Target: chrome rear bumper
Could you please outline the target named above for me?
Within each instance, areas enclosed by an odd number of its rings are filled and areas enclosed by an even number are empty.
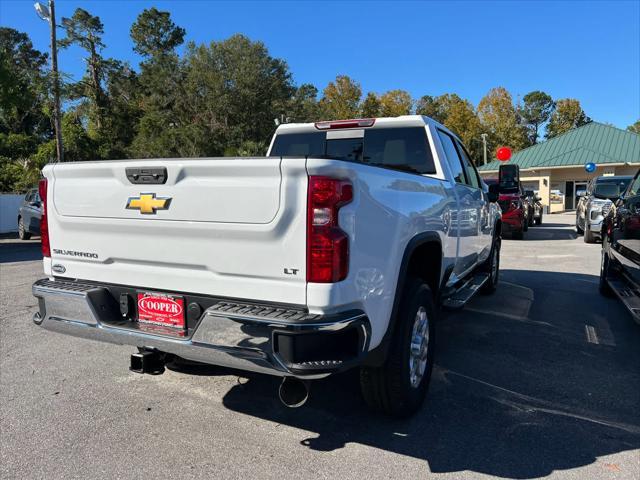
[[[246,304],[231,303],[221,300],[205,310],[192,333],[182,338],[142,331],[136,322],[122,318],[114,307],[117,303],[109,290],[109,286],[75,281],[42,279],[32,286],[33,295],[38,298],[40,310],[34,315],[33,322],[47,330],[99,341],[157,350],[194,361],[238,369],[281,376],[294,376],[302,378],[320,378],[359,364],[367,354],[370,336],[370,326],[365,314],[356,310],[328,316],[311,315],[303,311],[280,309],[284,314],[260,316],[259,311],[275,310],[254,303]],[[345,345],[344,349],[327,349],[337,343]],[[327,345],[326,353],[321,350]]]

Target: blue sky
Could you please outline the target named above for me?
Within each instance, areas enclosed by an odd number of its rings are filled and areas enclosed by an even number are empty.
[[[321,89],[338,74],[346,74],[360,82],[364,91],[382,92],[396,88],[406,89],[415,97],[453,92],[476,103],[493,86],[505,86],[515,97],[533,90],[544,90],[555,98],[578,97],[589,117],[624,128],[640,118],[640,1],[568,2],[536,1],[366,2],[301,1],[291,2],[124,1],[73,1],[57,0],[58,17],[69,16],[79,6],[100,17],[105,27],[105,55],[130,61],[136,67],[139,59],[132,50],[129,29],[139,12],[151,6],[170,11],[175,22],[187,30],[187,39],[199,43],[222,39],[239,32],[266,44],[272,55],[287,60],[296,83],[312,83]],[[37,49],[48,50],[47,26],[35,14],[32,0],[0,0],[0,24],[28,32]],[[81,51],[71,49],[62,52],[59,59],[61,68],[72,75],[80,75],[84,67]]]

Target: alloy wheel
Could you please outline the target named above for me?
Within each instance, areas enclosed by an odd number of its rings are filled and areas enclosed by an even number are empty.
[[[417,388],[420,384],[427,368],[429,343],[429,321],[426,309],[421,305],[416,313],[412,330],[411,339],[409,361],[409,368],[410,382],[412,387]]]

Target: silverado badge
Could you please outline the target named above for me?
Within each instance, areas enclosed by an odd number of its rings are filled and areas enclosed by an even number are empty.
[[[156,193],[141,193],[139,197],[129,197],[126,207],[128,209],[138,210],[143,214],[156,214],[157,210],[165,210],[169,208],[171,202],[171,198],[156,198]]]

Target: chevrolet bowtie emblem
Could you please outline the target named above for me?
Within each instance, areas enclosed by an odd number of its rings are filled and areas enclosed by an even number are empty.
[[[164,210],[168,209],[171,202],[171,198],[156,198],[156,193],[141,193],[139,197],[129,197],[126,207],[128,209],[139,210],[143,214],[155,214],[159,210]]]

